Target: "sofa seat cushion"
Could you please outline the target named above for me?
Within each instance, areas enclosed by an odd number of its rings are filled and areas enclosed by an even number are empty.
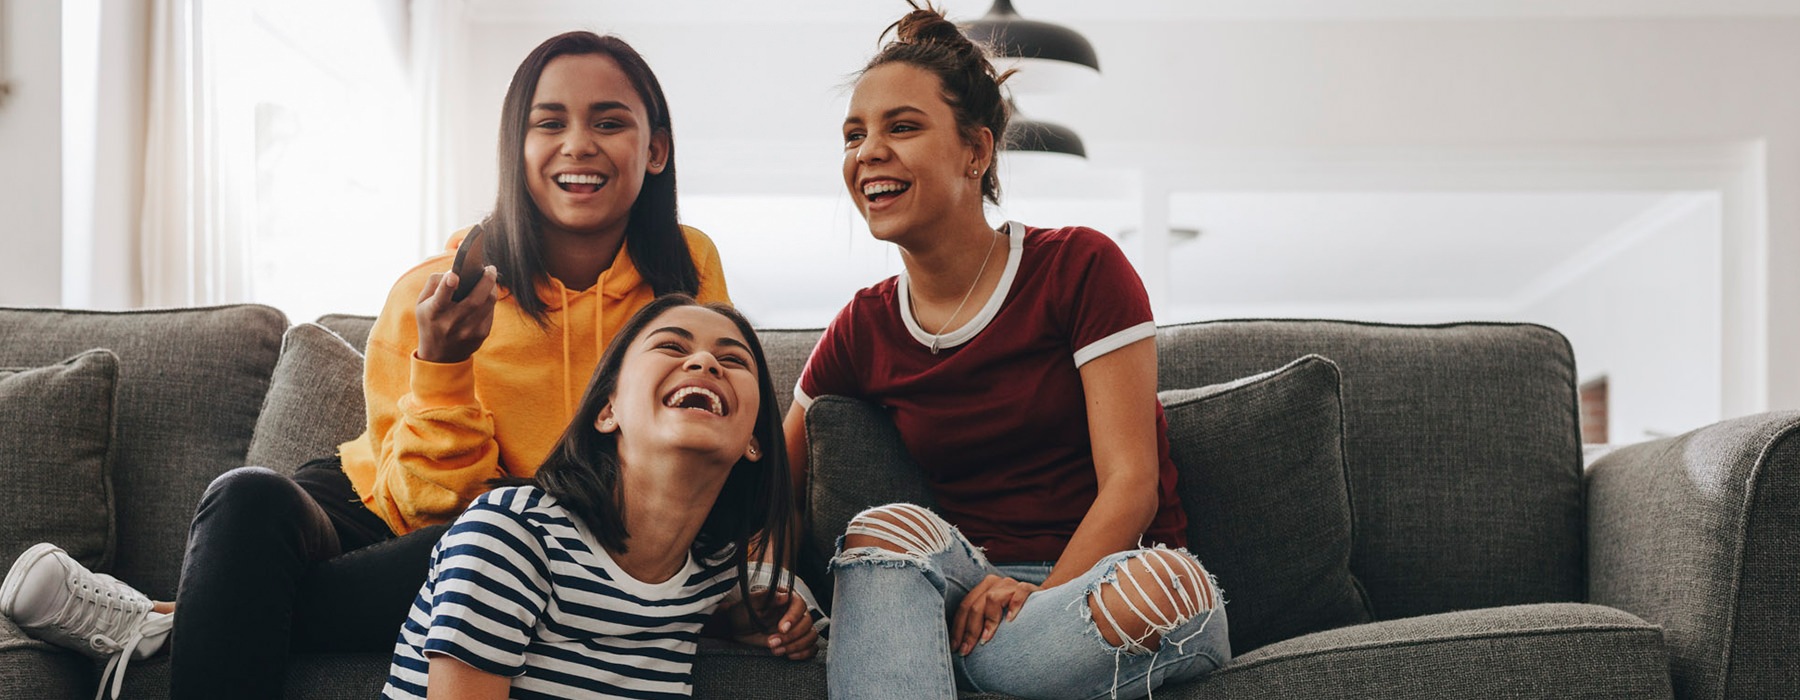
[[[1532,698],[1652,699],[1673,697],[1660,628],[1614,608],[1583,604],[1559,603],[1515,606],[1448,613],[1369,624],[1317,633],[1274,644],[1237,658],[1209,676],[1196,682],[1156,688],[1156,700],[1315,700],[1350,699]],[[964,694],[962,700],[1015,700],[1007,696]]]
[[[1207,679],[1158,697],[1218,700],[1242,698],[1435,698],[1458,697],[1505,698],[1672,698],[1667,656],[1660,628],[1617,609],[1585,604],[1557,603],[1482,609],[1395,620],[1322,632],[1275,644],[1239,657]]]
[[[0,445],[0,541],[0,566],[8,566],[22,551],[39,542],[52,542],[89,568],[104,571],[110,566],[114,547],[114,503],[111,479],[111,458],[115,416],[114,390],[118,358],[107,350],[93,350],[51,366],[36,368],[0,368]]]
[[[290,328],[284,336],[282,348],[251,442],[246,463],[289,474],[307,461],[336,455],[338,446],[366,431],[366,413],[363,386],[364,355],[339,335],[318,324],[304,323]]]
[[[1231,382],[1195,389],[1162,391],[1172,458],[1179,470],[1177,489],[1189,521],[1189,547],[1223,586],[1230,620],[1231,647],[1236,654],[1311,632],[1372,621],[1362,589],[1349,570],[1353,516],[1343,461],[1342,414],[1338,368],[1330,360],[1311,354],[1278,369]]]
[[[824,656],[799,663],[772,657],[765,650],[704,637],[694,669],[694,697],[699,700],[826,700]],[[386,680],[392,656],[382,653],[304,653],[293,656],[284,695],[291,700],[364,700],[378,696]],[[169,698],[169,666],[166,654],[131,663],[122,697],[138,700],[159,700]],[[48,655],[86,662],[76,654],[48,651]],[[75,682],[64,678],[64,684]]]

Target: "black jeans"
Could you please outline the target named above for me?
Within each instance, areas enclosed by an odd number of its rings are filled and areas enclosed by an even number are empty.
[[[202,497],[192,522],[180,582],[171,647],[171,698],[281,698],[290,651],[392,651],[400,627],[427,574],[431,550],[448,526],[430,527],[399,537],[359,500],[336,457],[306,463],[291,478],[259,466],[235,469],[215,479]]]

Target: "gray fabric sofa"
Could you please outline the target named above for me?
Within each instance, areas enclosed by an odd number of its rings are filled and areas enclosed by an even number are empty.
[[[1584,470],[1578,437],[1572,356],[1565,340],[1551,329],[1527,325],[1398,326],[1327,321],[1222,321],[1162,328],[1158,336],[1163,389],[1220,385],[1315,353],[1335,363],[1332,464],[1341,465],[1347,517],[1343,555],[1368,623],[1314,623],[1312,632],[1264,642],[1202,681],[1157,689],[1157,698],[1574,697],[1776,698],[1800,691],[1800,413],[1773,413],[1731,420],[1689,434],[1618,449]],[[0,368],[43,368],[98,347],[111,350],[110,399],[87,409],[48,404],[0,369],[0,459],[0,543],[38,535],[32,528],[72,509],[82,512],[90,563],[166,600],[175,590],[188,519],[204,486],[217,474],[257,458],[289,460],[348,436],[361,419],[354,363],[370,320],[339,316],[293,327],[273,308],[244,306],[117,313],[0,308]],[[839,399],[821,402],[809,415],[821,481],[852,480],[866,506],[916,495],[875,409]],[[710,698],[823,698],[824,664],[783,662],[725,644],[708,644],[697,667],[696,696]],[[31,640],[0,620],[0,698],[84,698],[94,694],[96,669],[86,658]],[[288,695],[298,698],[372,698],[386,674],[385,654],[301,654],[290,671]],[[93,470],[54,468],[82,440],[42,427],[61,410],[111,412],[103,449],[82,451]],[[818,331],[770,330],[762,335],[777,386],[791,386]],[[166,697],[167,661],[154,658],[130,664],[125,697]],[[853,506],[825,484],[814,488],[807,516],[827,531]],[[81,480],[48,488],[39,477]],[[1222,576],[1228,602],[1235,583]]]

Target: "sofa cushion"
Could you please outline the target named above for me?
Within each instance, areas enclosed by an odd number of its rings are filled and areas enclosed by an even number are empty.
[[[1464,323],[1435,326],[1410,326],[1330,321],[1210,321],[1159,328],[1159,383],[1165,389],[1214,384],[1257,372],[1311,352],[1331,358],[1341,369],[1345,430],[1344,451],[1356,521],[1351,568],[1367,591],[1377,620],[1456,610],[1585,599],[1584,515],[1574,363],[1568,340],[1550,328],[1527,324]]]
[[[1627,613],[1602,606],[1563,603],[1504,607],[1433,615],[1339,629],[1282,642],[1242,656],[1202,681],[1158,693],[1158,697],[1224,699],[1306,697],[1312,700],[1335,698],[1668,698],[1673,696],[1660,629]]]
[[[376,318],[372,316],[345,314],[327,314],[317,319],[316,323],[338,335],[345,341],[360,352],[365,351],[370,333]]]
[[[809,661],[793,662],[771,656],[766,650],[707,637],[701,639],[694,667],[694,699],[699,700],[826,700],[824,652]],[[285,693],[286,697],[313,700],[364,700],[378,695],[386,680],[391,660],[391,653],[298,653],[289,664]],[[157,700],[169,697],[169,665],[166,654],[132,662],[121,697],[137,700]],[[34,695],[28,697],[77,697],[74,693]],[[11,660],[0,655],[0,675]],[[82,659],[77,654],[58,654],[72,659]]]
[[[267,396],[253,434],[246,463],[290,474],[305,462],[334,455],[340,444],[361,434],[366,429],[366,413],[363,389],[363,355],[342,338],[319,324],[305,323],[290,328],[284,336],[281,356],[273,372]]]
[[[95,347],[108,348],[118,356],[113,474],[117,547],[112,573],[156,599],[167,600],[174,596],[191,516],[206,485],[221,472],[243,465],[251,434],[275,364],[287,319],[278,311],[263,305],[121,312],[103,312],[39,309],[0,309],[0,366],[43,366]]]
[[[1337,366],[1325,358],[1309,355],[1276,370],[1220,385],[1162,392],[1172,456],[1179,470],[1177,489],[1188,517],[1190,548],[1219,581],[1228,602],[1232,648],[1236,654],[1303,634],[1372,620],[1359,584],[1349,571],[1353,519],[1342,457],[1342,417]]]
[[[1281,642],[1239,657],[1201,680],[1154,689],[1156,700],[1320,700],[1480,698],[1493,699],[1591,698],[1596,700],[1673,698],[1660,629],[1617,609],[1585,604],[1542,604],[1457,612],[1342,628]],[[962,700],[1013,700],[1007,696],[964,694]]]
[[[817,397],[806,415],[809,462],[809,475],[803,513],[810,528],[810,539],[814,552],[827,556],[834,552],[836,540],[846,529],[851,518],[863,510],[878,505],[903,502],[931,506],[935,503],[925,486],[919,467],[912,459],[892,421],[881,408],[871,403],[839,396]]]
[[[1233,648],[1246,649],[1308,632],[1371,620],[1361,589],[1348,570],[1352,521],[1341,457],[1340,408],[1335,365],[1320,357],[1307,357],[1279,369],[1218,386],[1161,394],[1167,406],[1172,452],[1180,472],[1178,488],[1189,516],[1189,540],[1198,556],[1220,580],[1232,619]],[[805,509],[813,553],[829,554],[852,516],[868,507],[897,501],[933,505],[917,467],[885,412],[874,404],[842,397],[819,397],[806,415],[810,471]]]
[[[7,565],[27,548],[39,542],[53,542],[90,569],[104,570],[110,567],[114,544],[113,502],[110,455],[113,442],[117,357],[107,350],[92,350],[51,366],[32,369],[0,368],[0,446],[0,541],[0,565]]]
[[[804,366],[822,333],[818,329],[808,330],[758,329],[757,333],[770,369],[771,379],[778,395],[778,402],[784,416],[789,409],[794,391]]]

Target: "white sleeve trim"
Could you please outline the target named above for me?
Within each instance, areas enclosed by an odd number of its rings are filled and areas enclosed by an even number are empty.
[[[1156,327],[1154,321],[1147,321],[1117,332],[1077,350],[1073,355],[1076,367],[1078,368],[1095,359],[1145,338],[1155,337]]]
[[[801,387],[800,383],[797,380],[794,390],[794,402],[801,406],[803,410],[810,410],[813,403],[814,399],[806,394]]]

